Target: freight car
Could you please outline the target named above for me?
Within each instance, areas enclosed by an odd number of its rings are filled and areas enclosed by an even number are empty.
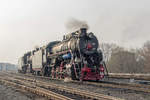
[[[104,65],[102,53],[100,49],[99,50],[99,45],[98,41],[96,37],[92,32],[88,33],[86,28],[80,28],[80,29],[74,32],[68,34],[64,36],[62,41],[55,41],[51,42],[45,46],[36,49],[23,55],[19,60],[19,66],[18,71],[22,73],[34,73],[32,74],[47,76],[53,78],[61,78],[70,77],[74,80],[99,80],[103,79],[106,72],[106,68]]]

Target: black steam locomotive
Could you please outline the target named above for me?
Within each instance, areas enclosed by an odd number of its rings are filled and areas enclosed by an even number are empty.
[[[87,33],[87,29],[86,28],[82,28],[80,29],[64,36],[62,41],[55,41],[51,42],[47,45],[27,53],[22,57],[19,60],[19,67],[18,71],[22,73],[34,73],[32,74],[47,76],[53,78],[60,78],[71,77],[74,81],[75,79],[80,80],[100,80],[104,78],[105,71],[106,67],[104,66],[102,53],[100,49],[99,50],[99,45],[98,41],[96,37],[93,33]]]

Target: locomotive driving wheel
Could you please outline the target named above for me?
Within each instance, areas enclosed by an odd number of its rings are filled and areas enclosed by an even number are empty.
[[[60,68],[58,66],[56,69],[56,79],[60,79],[61,77]]]

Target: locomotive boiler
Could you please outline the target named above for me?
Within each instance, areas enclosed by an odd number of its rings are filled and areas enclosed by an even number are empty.
[[[62,41],[55,41],[51,42],[45,46],[42,47],[27,53],[19,60],[19,72],[27,73],[31,73],[39,75],[48,76],[52,78],[60,78],[71,77],[72,79],[81,80],[100,80],[104,78],[105,72],[106,67],[104,65],[102,53],[100,49],[99,48],[99,43],[96,37],[92,32],[88,33],[86,28],[82,28],[74,32],[68,34],[64,36]]]

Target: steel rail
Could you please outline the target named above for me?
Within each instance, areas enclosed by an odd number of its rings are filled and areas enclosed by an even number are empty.
[[[37,87],[31,87],[24,85],[16,83],[19,81],[15,82],[11,80],[9,81],[7,77],[7,80],[1,77],[0,78],[0,82],[6,85],[10,85],[14,87],[18,87],[19,88],[30,92],[38,95],[43,96],[49,99],[54,100],[74,100],[70,98],[59,94],[53,92],[42,88],[35,86]]]
[[[121,79],[119,78],[130,79],[143,80],[145,80],[150,81],[150,74],[136,74],[122,73],[109,73],[109,76],[107,77],[112,78],[118,78]]]
[[[43,82],[38,80],[36,80],[36,82],[35,80],[30,78],[26,78],[19,76],[16,75],[15,77],[18,79],[18,78],[21,79],[23,79],[20,81],[24,82],[22,80],[32,81],[34,81],[37,83],[35,84],[40,87],[43,87],[47,89],[55,89],[63,92],[70,93],[74,95],[78,95],[86,99],[101,100],[124,100],[119,98],[118,98],[110,96],[109,96],[102,94],[89,92],[82,90],[76,89],[71,87],[67,87],[65,86],[52,83]]]
[[[106,83],[108,82],[103,83],[101,82],[102,83],[90,82],[83,82],[83,84],[93,85],[101,87],[117,88],[124,89],[132,90],[141,92],[150,93],[150,86],[148,85],[136,84],[134,84],[130,83],[132,84],[128,83],[124,83],[110,82]]]
[[[80,83],[82,82],[76,81],[70,81],[73,83],[78,83],[88,85],[93,85],[101,87],[117,88],[125,89],[137,91],[148,93],[150,93],[150,85],[139,84],[135,83],[126,83],[112,82],[105,82],[107,81],[103,82],[105,81],[101,82],[85,82],[87,81]],[[37,78],[45,79],[48,80],[46,79],[54,80],[58,80],[56,79],[51,79],[47,77],[38,76],[34,76]],[[33,77],[33,75],[24,75],[26,76]],[[63,81],[61,79],[57,81]]]

